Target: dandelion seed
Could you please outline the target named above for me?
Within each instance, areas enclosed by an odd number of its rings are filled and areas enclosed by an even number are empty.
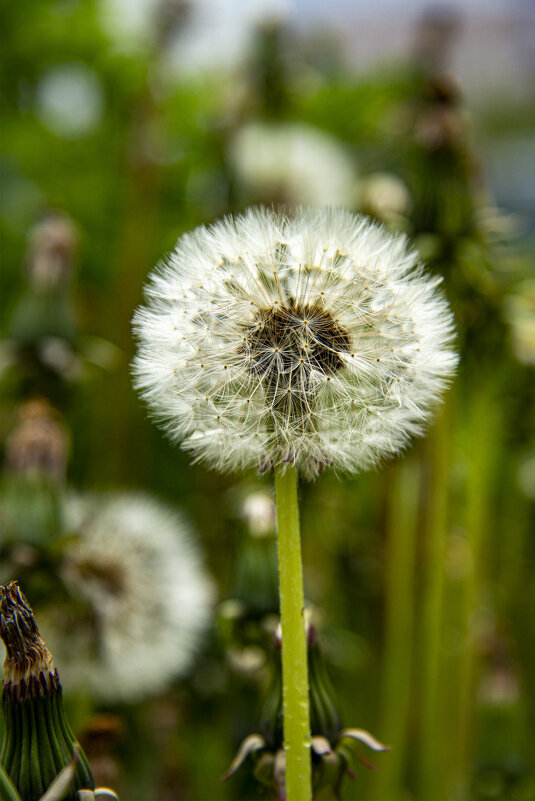
[[[300,210],[293,219],[266,209],[252,209],[242,216],[224,219],[207,228],[202,226],[181,238],[171,256],[156,269],[146,290],[147,304],[137,310],[133,323],[140,347],[133,366],[136,386],[171,437],[197,458],[221,470],[294,464],[302,475],[314,478],[328,464],[343,472],[364,469],[404,447],[411,436],[421,433],[432,407],[454,371],[457,359],[452,349],[453,317],[438,288],[441,279],[425,275],[403,236],[394,236],[364,217],[337,209]],[[188,361],[192,348],[198,349],[199,361]]]

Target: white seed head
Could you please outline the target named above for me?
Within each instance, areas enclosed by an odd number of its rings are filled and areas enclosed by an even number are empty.
[[[164,689],[172,679],[183,675],[191,666],[211,618],[213,589],[187,525],[175,511],[146,496],[132,493],[122,493],[106,496],[71,496],[66,502],[64,512],[67,531],[75,536],[65,543],[63,577],[77,601],[71,605],[68,617],[63,617],[55,606],[52,617],[40,616],[43,632],[48,638],[66,688],[84,690],[104,699],[127,700],[144,696]]]
[[[264,491],[258,491],[248,494],[243,503],[242,510],[242,516],[246,522],[252,536],[261,538],[275,533],[276,529],[276,509],[274,501],[271,495]]]
[[[452,349],[453,319],[446,302],[436,288],[441,279],[424,275],[415,252],[407,248],[405,237],[392,235],[366,218],[337,209],[299,210],[292,219],[261,207],[183,235],[170,257],[155,270],[146,290],[147,303],[135,312],[134,327],[140,345],[133,367],[136,387],[172,437],[197,458],[221,470],[293,464],[308,478],[317,475],[326,464],[349,472],[369,467],[382,457],[398,452],[412,435],[420,433],[429,416],[429,409],[454,371],[458,359]]]
[[[236,176],[238,186],[263,198],[284,198],[289,204],[335,205],[352,206],[356,198],[357,173],[354,160],[351,155],[338,140],[326,133],[310,126],[297,123],[276,123],[263,121],[248,123],[239,129],[231,143],[229,157]]]
[[[399,216],[406,215],[410,209],[411,199],[408,187],[398,176],[385,172],[377,172],[367,176],[360,182],[359,191],[361,207],[367,210],[383,222],[395,221]]]

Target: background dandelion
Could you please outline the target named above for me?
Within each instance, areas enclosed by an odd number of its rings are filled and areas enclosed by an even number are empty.
[[[60,573],[71,594],[71,602],[58,612],[56,608],[42,614],[42,630],[56,654],[65,687],[94,694],[98,698],[127,700],[161,691],[174,679],[185,674],[192,666],[211,620],[213,586],[205,571],[189,526],[176,511],[142,494],[119,493],[100,496],[70,496],[63,507],[64,527],[68,540],[59,546],[63,555]]]
[[[280,203],[292,206],[303,205],[353,207],[356,195],[357,171],[352,154],[333,137],[311,127],[296,123],[254,122],[246,125],[237,131],[230,144],[229,159],[238,184],[245,199]]]

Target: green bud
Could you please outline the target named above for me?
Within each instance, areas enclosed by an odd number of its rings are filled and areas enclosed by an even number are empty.
[[[334,699],[335,693],[326,668],[324,657],[313,625],[308,625],[307,630],[307,646],[311,734],[324,737],[330,742],[334,742],[341,727],[339,714]],[[283,746],[282,712],[282,670],[280,654],[281,645],[280,636],[274,638],[276,654],[272,680],[261,707],[260,716],[260,729],[269,747],[275,750]]]
[[[76,336],[75,312],[70,288],[74,259],[78,242],[78,233],[72,221],[68,218],[58,214],[52,214],[31,229],[27,257],[27,274],[28,282],[25,290],[14,310],[10,325],[10,334],[21,345],[26,347],[45,342],[48,337],[66,343],[74,343]]]
[[[340,718],[334,700],[334,692],[314,627],[309,625],[307,629],[307,651],[308,655],[312,770],[314,795],[328,786],[333,790],[336,798],[340,798],[340,789],[345,776],[354,777],[354,757],[367,767],[375,767],[354,748],[359,743],[376,752],[390,750],[368,732],[361,729],[341,729]],[[276,655],[273,677],[263,702],[260,714],[260,733],[251,735],[244,740],[223,779],[229,778],[249,759],[252,763],[254,776],[260,784],[271,789],[281,801],[285,798],[285,760],[282,711],[283,707],[280,649],[281,645],[280,634],[275,637]]]
[[[4,528],[3,537],[5,543],[13,546],[43,544],[57,537],[61,527],[61,501],[64,488],[69,441],[67,431],[55,409],[44,398],[32,398],[19,406],[17,424],[7,437],[5,469],[0,479],[0,488]]]
[[[4,667],[4,679],[2,703],[5,721],[4,739],[0,753],[0,761],[5,772],[24,801],[39,801],[63,769],[73,763],[73,777],[62,798],[66,801],[77,801],[77,792],[82,789],[94,789],[94,780],[88,763],[68,724],[63,707],[62,690],[51,654],[39,634],[31,608],[16,582],[12,581],[8,585],[0,587],[0,633],[7,651]]]

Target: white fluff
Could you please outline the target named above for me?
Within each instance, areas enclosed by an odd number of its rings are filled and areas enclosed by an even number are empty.
[[[132,493],[71,497],[64,508],[66,530],[75,537],[64,548],[63,578],[79,602],[69,607],[79,611],[64,621],[56,610],[52,620],[40,615],[40,628],[55,658],[62,683],[69,689],[78,689],[109,700],[129,700],[164,689],[172,679],[182,675],[190,668],[211,618],[213,589],[187,525],[175,511],[146,496]]]
[[[262,197],[283,197],[291,204],[333,205],[352,206],[356,198],[357,175],[354,161],[341,143],[328,134],[307,125],[296,123],[250,122],[239,129],[231,143],[229,157],[235,172],[238,184]]]
[[[421,432],[430,409],[455,369],[457,358],[452,349],[453,319],[447,303],[437,289],[440,278],[423,275],[416,253],[408,248],[404,236],[395,236],[365,218],[340,209],[299,210],[292,219],[264,208],[252,209],[241,216],[225,219],[181,236],[173,253],[156,268],[146,289],[147,304],[136,311],[133,324],[140,345],[133,367],[136,387],[171,436],[195,456],[222,471],[255,466],[263,469],[291,462],[308,478],[318,474],[326,464],[348,472],[366,468],[403,448],[410,436]]]

